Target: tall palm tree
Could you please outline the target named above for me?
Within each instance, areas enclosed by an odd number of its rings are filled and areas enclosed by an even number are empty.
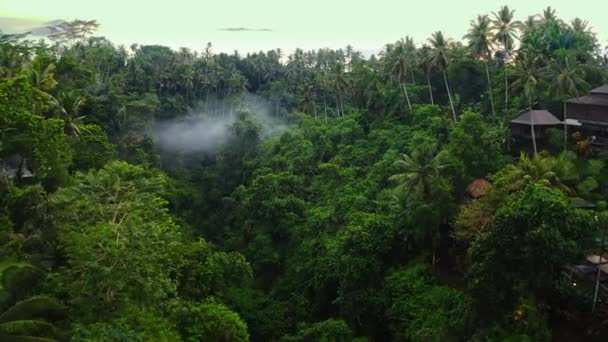
[[[513,83],[513,87],[521,91],[528,101],[529,109],[532,110],[533,102],[536,96],[536,92],[539,84],[542,80],[543,73],[543,69],[539,67],[534,57],[527,53],[525,54],[521,54],[518,63],[515,64],[514,75],[515,80]]]
[[[456,113],[454,107],[452,98],[448,82],[446,73],[447,67],[449,63],[448,53],[448,49],[451,42],[449,39],[446,39],[441,31],[436,31],[438,32],[433,33],[431,38],[429,38],[429,42],[431,46],[431,65],[436,68],[442,72],[451,108],[454,121],[455,123],[457,120]]]
[[[394,49],[392,50],[390,66],[391,77],[400,85],[403,91],[407,101],[408,107],[411,112],[412,108],[411,103],[409,96],[406,85],[406,81],[409,63],[405,43],[403,39],[396,43]]]
[[[505,111],[508,111],[508,68],[507,68],[510,56],[514,48],[515,42],[517,38],[517,32],[521,25],[519,21],[514,20],[514,10],[510,10],[507,6],[503,6],[498,12],[494,12],[493,28],[495,31],[494,36],[494,40],[502,46],[505,56],[504,74],[505,88]]]
[[[340,63],[335,63],[332,68],[332,85],[337,97],[338,102],[339,106],[339,115],[341,111],[341,116],[344,116],[343,94],[345,93],[349,86],[349,82],[346,75],[344,71],[344,66]]]
[[[559,20],[557,17],[556,11],[551,7],[549,5],[548,7],[544,9],[541,18],[542,22],[545,23],[558,22]]]
[[[405,53],[407,56],[408,68],[410,72],[412,82],[415,86],[416,82],[414,71],[415,68],[418,64],[417,57],[418,57],[417,53],[417,49],[414,41],[412,37],[408,36],[402,39],[404,47]]]
[[[581,65],[576,63],[575,57],[573,59],[566,51],[560,56],[556,56],[548,66],[546,74],[549,86],[549,91],[555,96],[562,100],[568,97],[573,96],[579,97],[580,93],[588,89],[590,86],[585,80],[585,72]]]
[[[434,105],[434,100],[431,81],[430,79],[432,70],[432,56],[430,48],[428,45],[423,45],[417,52],[417,60],[420,66],[424,71],[427,81],[427,85],[428,87],[431,104]]]
[[[571,96],[579,97],[579,94],[591,86],[585,80],[585,72],[581,65],[576,65],[576,58],[569,58],[568,53],[564,51],[557,56],[549,65],[546,72],[549,86],[549,91],[562,101]],[[567,149],[567,116],[566,105],[564,101],[564,149]]]
[[[539,83],[542,81],[543,69],[539,68],[534,58],[527,54],[523,54],[521,60],[517,63],[514,71],[515,81],[513,87],[520,90],[528,100],[529,110],[532,111],[533,103],[533,99],[535,98]],[[534,154],[537,155],[537,148],[533,118],[531,115],[531,123],[530,127],[532,139]]]
[[[388,179],[397,183],[395,190],[401,193],[416,192],[421,193],[424,205],[430,205],[433,201],[434,195],[432,185],[437,182],[437,178],[444,169],[448,167],[447,161],[447,153],[444,149],[435,154],[436,149],[436,145],[421,145],[410,154],[412,155],[403,154],[393,165],[402,172],[393,175]],[[430,234],[432,241],[432,262],[434,271],[436,260],[436,247],[438,239],[438,226],[433,227],[425,227],[427,230],[426,234]]]
[[[488,63],[491,57],[491,53],[493,45],[493,36],[491,30],[491,21],[487,15],[479,15],[476,21],[471,21],[468,33],[463,37],[469,41],[468,46],[473,56],[481,59],[484,61],[488,85],[488,91],[490,99],[492,112],[493,116],[495,116],[495,111],[492,87]]]

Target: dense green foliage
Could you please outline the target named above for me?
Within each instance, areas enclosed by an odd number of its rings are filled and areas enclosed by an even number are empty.
[[[365,58],[351,47],[341,50],[295,51],[288,56],[278,49],[245,55],[214,53],[210,44],[200,53],[152,45],[124,48],[94,35],[96,22],[75,21],[54,26],[49,41],[33,42],[11,35],[0,35],[0,278],[0,339],[27,341],[432,341],[549,341],[558,320],[585,327],[590,339],[607,332],[587,310],[568,315],[573,296],[560,280],[563,266],[576,262],[594,247],[608,182],[605,151],[594,149],[589,140],[574,137],[564,144],[562,131],[552,132],[555,156],[546,151],[530,156],[512,149],[508,123],[522,108],[546,108],[561,116],[563,99],[583,93],[606,80],[607,63],[593,34],[582,19],[565,24],[551,9],[522,23],[514,20],[514,13],[505,6],[492,16],[478,16],[462,44],[437,31],[426,44],[418,45],[409,37],[385,46],[379,55]],[[466,193],[467,185],[482,177],[492,184],[479,196]],[[573,198],[600,204],[594,212],[571,208]],[[10,174],[3,163],[21,156],[17,172]]]

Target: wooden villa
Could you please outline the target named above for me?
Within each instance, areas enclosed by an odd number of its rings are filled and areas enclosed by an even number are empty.
[[[581,125],[572,129],[572,132],[579,131],[583,138],[588,138],[595,145],[608,147],[608,83],[597,88],[593,89],[589,95],[581,96],[567,100],[564,104],[564,118],[571,120],[577,120]]]

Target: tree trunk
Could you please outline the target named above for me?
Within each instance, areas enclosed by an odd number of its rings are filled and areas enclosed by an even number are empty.
[[[483,61],[485,62],[486,73],[488,85],[488,90],[490,98],[492,113],[492,114],[495,118],[495,108],[494,104],[492,87],[490,75],[489,70],[488,62],[487,60]]]
[[[534,126],[534,122],[532,113],[530,113],[530,119],[531,133],[533,144],[534,155],[537,155],[537,147],[535,133]],[[532,111],[532,102],[530,97],[529,100],[529,110]]]
[[[402,87],[407,101],[408,107],[411,113],[412,108],[409,96],[405,83],[402,83]]]
[[[206,103],[205,105],[207,114],[209,111],[209,102],[210,84],[208,74],[208,67],[206,64],[205,69],[205,82],[209,82],[207,83],[206,84],[207,89],[206,96]]]
[[[433,96],[431,83],[430,80],[430,76],[431,75],[427,74],[427,81],[430,97],[431,104],[434,105],[434,100]]]
[[[596,277],[596,281],[593,299],[592,308],[592,314],[595,310],[595,309],[599,287],[599,283],[601,272],[600,266],[602,265],[603,255],[605,242],[606,232],[606,228],[604,228],[601,241],[600,250],[598,254],[600,256],[599,261],[599,263],[597,267],[598,268]]]
[[[564,123],[564,151],[566,151],[567,147],[567,109],[566,102],[564,102]]]
[[[215,95],[215,101],[214,110],[214,114],[217,114],[218,108],[218,95],[219,89],[217,85],[216,84]]]
[[[504,73],[505,91],[505,115],[508,111],[508,81],[507,70],[508,72],[507,63],[505,59]]]
[[[437,261],[436,254],[436,239],[434,235],[432,238],[433,239],[432,244],[432,273],[435,274],[436,266],[436,259]]]
[[[277,101],[275,101],[275,117],[279,118],[278,117],[279,111],[279,102]]]
[[[411,72],[410,70],[412,81],[412,82],[415,86],[416,82],[413,70]]]
[[[323,96],[324,108],[325,121],[327,124],[328,118],[327,113],[327,109],[326,96],[324,92]]]
[[[342,96],[340,92],[339,97],[340,104],[342,115],[343,116],[344,116],[344,112],[345,114],[344,110],[342,98]]]
[[[449,99],[453,117],[454,122],[457,122],[457,119],[453,103],[452,97],[450,92],[449,83],[448,85],[447,77],[445,71],[443,71],[443,75],[447,92]]]

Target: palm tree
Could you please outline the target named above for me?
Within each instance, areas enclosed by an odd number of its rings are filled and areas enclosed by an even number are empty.
[[[454,121],[455,123],[457,120],[456,115],[446,73],[446,70],[449,63],[448,53],[448,49],[451,42],[449,39],[446,39],[441,31],[436,31],[438,32],[433,33],[431,38],[429,38],[429,42],[431,46],[431,65],[436,68],[442,72],[448,96],[450,103]]]
[[[55,335],[55,328],[45,317],[57,316],[65,309],[55,299],[45,296],[36,296],[21,300],[14,299],[15,294],[22,288],[27,285],[31,286],[31,282],[37,277],[38,270],[29,263],[8,261],[0,264],[0,278],[1,282],[0,289],[1,306],[3,310],[0,314],[0,341],[46,342],[57,341],[50,336]]]
[[[575,64],[575,58],[569,58],[568,53],[564,51],[563,53],[552,61],[548,67],[547,73],[547,77],[549,81],[549,90],[553,95],[562,100],[564,100],[568,97],[573,96],[579,97],[580,92],[589,88],[590,86],[585,80],[585,73],[581,66]],[[567,149],[567,116],[566,105],[564,101],[564,149]]]
[[[544,9],[542,14],[541,19],[543,23],[559,22],[556,12],[552,7],[548,6],[548,7]]]
[[[434,105],[434,101],[432,87],[430,78],[432,70],[432,56],[430,48],[426,45],[423,45],[417,52],[417,60],[421,68],[423,68],[427,81],[427,85],[428,87],[431,104]]]
[[[398,168],[401,172],[393,175],[388,179],[397,183],[395,190],[399,193],[407,193],[411,190],[422,195],[422,202],[428,206],[433,202],[434,195],[432,185],[435,183],[442,170],[448,167],[447,161],[447,152],[443,150],[435,154],[436,149],[436,145],[422,145],[413,151],[411,155],[402,154],[401,158],[394,162],[394,167]],[[435,269],[436,259],[436,248],[438,237],[438,226],[436,227],[426,227],[431,229],[425,233],[431,233],[432,239],[432,258],[433,270]]]
[[[59,94],[59,111],[64,121],[64,129],[66,134],[78,137],[86,128],[83,121],[86,115],[80,115],[80,108],[84,105],[85,99],[75,91],[73,90],[68,92],[63,92]]]
[[[576,18],[571,22],[571,26],[573,30],[573,31],[579,35],[593,35],[593,33],[590,28],[589,25],[588,21],[584,20],[580,18]]]
[[[338,116],[340,116],[340,112],[342,113],[341,116],[344,116],[343,94],[349,86],[348,80],[344,71],[344,66],[340,63],[335,63],[332,68],[332,85],[335,92],[338,100],[337,104],[339,104]]]
[[[412,110],[411,102],[409,96],[405,82],[406,81],[409,63],[405,43],[403,39],[396,43],[394,49],[392,50],[390,66],[391,77],[401,86],[407,101],[409,110]]]
[[[54,77],[55,65],[53,64],[44,65],[41,59],[37,58],[29,64],[25,66],[24,70],[33,88],[34,94],[44,101],[46,105],[58,107],[59,104],[56,98],[49,93],[57,84],[57,82]],[[33,111],[36,112],[37,110],[35,101],[33,101]]]
[[[507,67],[510,55],[514,48],[515,42],[517,38],[516,34],[521,25],[519,21],[514,21],[514,10],[510,10],[507,6],[503,6],[498,12],[494,12],[493,28],[495,31],[494,40],[500,44],[503,48],[505,56],[504,74],[505,86],[505,111],[508,111],[508,69]]]
[[[528,184],[537,183],[558,189],[568,194],[573,192],[565,183],[575,181],[577,176],[576,167],[568,153],[563,153],[556,157],[551,156],[544,153],[536,154],[530,158],[526,154],[522,152],[518,162],[507,166],[504,171],[505,182],[507,182],[510,191],[517,191],[525,188]]]
[[[445,169],[448,165],[445,162],[448,153],[444,150],[434,155],[435,150],[435,146],[429,146],[425,145],[411,152],[411,156],[407,154],[402,154],[400,159],[397,160],[393,165],[403,172],[401,172],[393,175],[388,179],[397,183],[396,191],[405,192],[410,189],[422,192],[423,200],[430,201],[432,197],[432,191],[431,186],[434,177],[439,175],[441,170]]]
[[[547,69],[547,76],[549,87],[549,91],[555,96],[562,100],[568,97],[573,96],[579,97],[579,94],[589,88],[590,85],[585,81],[585,72],[580,64],[576,64],[576,60],[565,52],[560,56],[558,56],[552,60]]]
[[[275,116],[278,117],[279,115],[279,110],[281,103],[289,98],[290,94],[284,81],[280,80],[270,82],[270,88],[268,91],[269,99],[274,103],[275,107]]]
[[[512,87],[521,91],[528,101],[529,109],[532,111],[533,101],[536,96],[536,92],[539,82],[541,82],[543,74],[543,69],[538,66],[536,59],[528,53],[520,54],[520,58],[518,62],[515,66],[514,73],[515,80]]]
[[[407,35],[403,40],[403,44],[408,63],[408,68],[410,72],[412,82],[415,86],[416,82],[414,73],[414,69],[418,64],[417,57],[417,50],[413,38]]]
[[[530,112],[532,111],[533,103],[533,99],[535,98],[539,82],[542,81],[543,70],[537,66],[536,58],[531,57],[530,54],[521,54],[521,60],[516,65],[514,72],[515,80],[513,84],[514,88],[522,92],[525,97],[527,98]],[[531,116],[531,123],[530,127],[531,131],[534,154],[537,154],[537,149],[533,119]]]
[[[40,342],[49,342],[56,341],[55,339],[41,336],[54,336],[55,326],[41,318],[50,313],[62,310],[61,306],[55,299],[45,296],[36,296],[18,302],[0,314],[0,340],[7,341]]]
[[[492,112],[493,116],[495,116],[495,111],[491,81],[488,64],[488,62],[491,57],[491,53],[493,42],[493,37],[490,29],[491,21],[487,15],[479,15],[476,21],[471,21],[471,27],[468,33],[463,37],[469,41],[468,46],[473,56],[477,58],[481,58],[484,62],[485,66],[488,85],[488,91],[490,99]]]

